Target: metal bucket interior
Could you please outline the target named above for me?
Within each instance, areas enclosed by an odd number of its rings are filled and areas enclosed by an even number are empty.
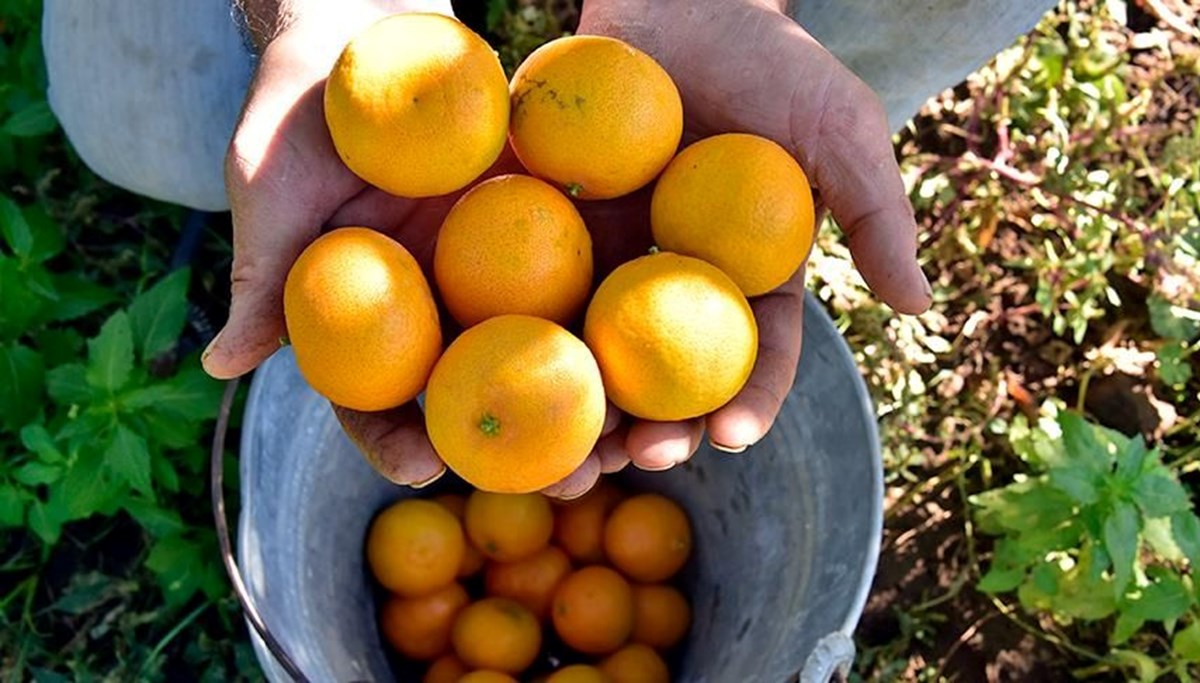
[[[628,468],[616,476],[629,488],[663,491],[685,505],[695,528],[695,552],[681,579],[694,607],[693,627],[673,675],[676,681],[770,683],[797,680],[823,683],[845,670],[854,652],[850,637],[861,614],[874,575],[882,528],[882,470],[874,412],[850,352],[817,299],[808,295],[801,365],[781,415],[765,440],[736,456],[703,447],[688,464],[658,474]],[[393,666],[377,631],[375,598],[363,558],[363,542],[370,520],[384,506],[413,492],[378,477],[343,434],[327,403],[308,388],[298,373],[289,348],[269,358],[254,377],[241,429],[241,504],[236,553],[249,594],[268,627],[311,681],[416,681],[420,678]],[[269,681],[288,681],[288,677],[256,636],[255,650]]]

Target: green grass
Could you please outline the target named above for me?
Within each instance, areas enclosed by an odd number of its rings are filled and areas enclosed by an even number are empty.
[[[886,539],[874,593],[861,625],[855,680],[980,681],[989,668],[1022,680],[1061,680],[1075,674],[1101,680],[1186,680],[1200,673],[1200,615],[1191,565],[1200,555],[1200,523],[1191,512],[1200,461],[1200,129],[1196,116],[1200,49],[1178,29],[1134,3],[1066,2],[1027,36],[965,82],[932,101],[895,140],[920,225],[923,265],[934,281],[935,307],[922,317],[898,317],[874,300],[855,273],[835,224],[826,224],[809,268],[810,283],[852,346],[881,414],[887,484]],[[205,268],[170,270],[185,212],[116,190],[91,174],[73,153],[45,104],[36,1],[10,0],[0,10],[0,635],[0,681],[242,680],[261,677],[216,552],[207,495],[206,452],[221,387],[197,371],[196,353],[227,305],[228,226],[215,221],[196,258]],[[575,3],[494,0],[476,10],[509,70],[540,42],[572,29]]]

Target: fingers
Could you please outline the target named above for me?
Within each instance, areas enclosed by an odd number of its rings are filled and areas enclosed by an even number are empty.
[[[831,86],[818,130],[818,162],[814,174],[825,204],[845,233],[856,266],[873,292],[900,313],[919,314],[928,309],[932,300],[930,286],[917,260],[917,226],[891,145],[886,115],[873,92],[847,72],[845,81]]]
[[[598,456],[603,474],[611,474],[622,470],[631,462],[625,446],[628,428],[623,425],[619,425],[611,432],[602,437],[596,445],[595,452]]]
[[[759,332],[759,349],[755,365],[745,386],[730,402],[707,417],[706,424],[710,444],[719,450],[735,453],[741,452],[761,439],[773,424],[794,382],[801,349],[805,273],[802,267],[790,280],[778,289],[751,302]]]
[[[925,311],[931,303],[931,290],[917,260],[917,228],[892,145],[886,111],[873,91],[790,19],[780,15],[772,26],[779,36],[773,40],[783,48],[773,58],[780,61],[777,68],[791,76],[784,90],[789,93],[785,124],[781,122],[776,131],[798,157],[829,211],[845,232],[857,267],[874,293],[899,312],[915,314]],[[819,72],[801,65],[818,63]]]
[[[593,487],[601,475],[601,465],[599,457],[594,450],[576,470],[565,479],[542,490],[544,495],[565,500],[569,500],[583,495]]]
[[[446,472],[446,466],[437,455],[425,432],[423,414],[415,401],[395,409],[369,413],[355,411],[334,405],[333,410],[343,429],[373,468],[393,483],[419,488],[426,486],[441,477]]]
[[[625,430],[620,423],[622,413],[609,402],[600,438],[594,449],[576,471],[563,480],[542,490],[545,495],[565,500],[582,496],[594,486],[602,474],[611,474],[624,468],[630,461],[624,450]]]
[[[336,208],[364,186],[341,163],[334,150],[323,116],[321,70],[303,71],[303,61],[291,54],[286,43],[269,47],[261,61],[226,157],[226,181],[234,227],[234,260],[232,268],[232,295],[229,320],[201,357],[205,370],[217,378],[235,377],[250,371],[276,350],[286,333],[282,305],[284,282],[291,265]]]
[[[633,464],[641,469],[649,471],[660,471],[668,469],[685,461],[693,455],[700,445],[704,430],[704,420],[699,418],[680,422],[666,422],[636,421],[629,428],[625,441],[625,450]]]
[[[735,131],[756,133],[782,144],[795,156],[846,235],[857,266],[874,293],[893,308],[904,313],[922,313],[931,303],[931,292],[917,261],[917,229],[891,143],[891,133],[883,106],[871,89],[797,24],[768,3],[735,2],[722,11],[686,13],[674,30],[651,36],[630,35],[652,46],[679,86],[691,130],[706,135]]]

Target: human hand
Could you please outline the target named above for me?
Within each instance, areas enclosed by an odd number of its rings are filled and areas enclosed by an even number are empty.
[[[231,308],[228,323],[202,356],[205,369],[214,377],[229,378],[247,373],[275,352],[286,333],[282,304],[283,285],[293,262],[322,229],[356,224],[376,228],[403,244],[420,262],[428,277],[438,228],[460,193],[418,201],[400,198],[369,186],[346,168],[334,149],[324,117],[322,96],[325,79],[342,46],[355,31],[388,13],[419,10],[451,13],[449,3],[438,0],[369,1],[338,7],[335,15],[325,14],[317,4],[306,14],[303,1],[291,3],[296,15],[279,25],[269,6],[247,19],[263,52],[227,155],[226,179],[234,226],[234,255]],[[376,470],[395,483],[419,486],[437,479],[446,469],[425,434],[423,414],[415,402],[388,411],[365,413],[334,406],[334,412],[348,435]],[[589,488],[612,453],[596,450],[572,477],[549,490],[549,494],[567,497]],[[521,170],[511,153],[506,153],[484,176]],[[610,409],[603,435],[615,428],[617,413]]]
[[[918,314],[931,304],[931,289],[916,260],[916,225],[892,150],[886,114],[875,93],[783,12],[783,0],[589,0],[584,7],[578,32],[618,37],[653,56],[669,72],[682,94],[685,118],[684,144],[725,131],[755,133],[780,143],[797,158],[818,194],[818,220],[827,209],[846,233],[855,264],[874,293],[900,313]],[[804,268],[774,292],[750,300],[761,334],[758,359],[746,386],[728,404],[709,415],[689,421],[664,423],[634,420],[609,439],[624,437],[623,448],[637,467],[655,470],[668,468],[691,457],[706,430],[711,444],[722,451],[739,452],[761,439],[771,427],[793,383],[799,359],[804,298]],[[616,220],[610,230],[595,229],[601,217],[585,214],[595,234],[623,233],[623,247],[649,245],[648,226]],[[594,211],[622,213],[617,207],[596,206]]]

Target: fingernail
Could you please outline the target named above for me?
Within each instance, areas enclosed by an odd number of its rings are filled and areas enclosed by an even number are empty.
[[[582,491],[575,493],[570,494],[572,495],[557,494],[553,496],[559,500],[564,502],[568,502],[582,497],[587,494],[590,489]]]
[[[206,361],[212,353],[214,349],[219,342],[225,331],[223,327],[210,341],[201,355],[201,361],[202,363]]]
[[[447,471],[447,469],[444,465],[437,473],[423,481],[409,484],[409,487],[415,489],[422,489],[437,481],[445,475]]]
[[[634,466],[644,471],[651,472],[660,472],[668,470],[674,467],[678,463],[670,462],[665,465],[654,467],[650,467],[639,463],[633,462]]]
[[[739,454],[745,451],[750,446],[748,444],[737,447],[723,445],[711,439],[708,440],[711,447],[720,451],[731,454]]]

